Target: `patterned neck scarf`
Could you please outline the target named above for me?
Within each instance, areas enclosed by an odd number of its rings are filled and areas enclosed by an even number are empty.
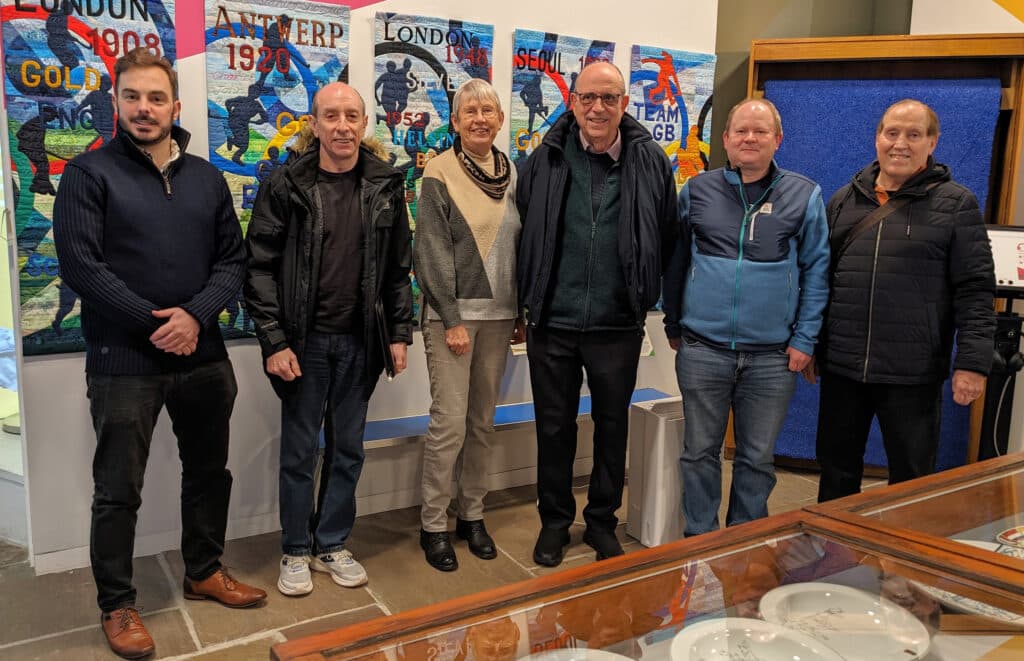
[[[456,156],[463,169],[475,184],[487,195],[493,199],[498,200],[503,198],[510,182],[511,172],[509,161],[507,156],[492,145],[491,151],[495,166],[494,174],[490,175],[483,171],[462,148],[461,138],[457,136],[454,141],[453,146]]]

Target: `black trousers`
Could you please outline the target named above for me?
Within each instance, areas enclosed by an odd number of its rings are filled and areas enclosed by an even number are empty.
[[[818,501],[822,502],[860,492],[866,446],[872,418],[877,415],[887,458],[890,485],[933,473],[939,440],[941,413],[941,382],[917,385],[897,385],[864,383],[826,372],[821,375],[821,387],[816,446],[817,458],[821,466]]]
[[[575,520],[576,504],[572,491],[573,467],[577,444],[577,421],[581,387],[585,370],[592,401],[594,459],[584,517],[588,527],[594,530],[613,532],[617,524],[615,512],[621,505],[624,486],[629,404],[635,386],[642,336],[639,330],[583,332],[530,328],[527,335],[531,385],[534,397],[538,451],[538,508],[543,528],[567,529]]]
[[[137,516],[153,431],[160,411],[166,405],[177,440],[182,467],[181,503],[182,549],[186,575],[195,580],[204,580],[220,568],[232,478],[227,468],[229,421],[238,387],[228,359],[179,373],[139,376],[87,375],[88,394],[97,443],[93,464],[94,487],[90,541],[91,564],[98,593],[98,604],[103,613],[135,604],[136,592],[132,584],[132,564]]]

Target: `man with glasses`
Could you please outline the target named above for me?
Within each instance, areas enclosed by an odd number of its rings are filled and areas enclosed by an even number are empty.
[[[516,198],[523,224],[518,265],[519,300],[528,324],[527,343],[536,414],[538,453],[538,506],[542,527],[532,556],[539,565],[556,566],[561,562],[577,509],[572,489],[580,389],[585,371],[593,405],[594,459],[584,517],[587,526],[582,540],[595,549],[598,560],[624,553],[615,535],[624,482],[628,407],[635,383],[646,312],[658,301],[661,275],[673,248],[677,223],[674,180],[668,158],[642,125],[624,112],[628,102],[622,73],[610,63],[596,62],[584,67],[571,94],[572,111],[558,119],[520,172]]]
[[[767,500],[776,482],[773,460],[774,447],[796,385],[796,374],[810,364],[828,295],[828,236],[820,186],[800,174],[778,168],[773,157],[783,138],[781,119],[775,106],[767,99],[747,99],[731,108],[723,137],[729,165],[691,178],[679,195],[680,240],[665,282],[664,299],[666,335],[676,354],[676,371],[682,397],[685,422],[682,458],[684,534],[688,536],[718,530],[721,495],[721,449],[731,408],[734,414],[736,447],[726,526],[767,516]]]

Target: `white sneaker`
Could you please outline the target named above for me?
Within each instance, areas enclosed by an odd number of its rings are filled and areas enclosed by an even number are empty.
[[[277,587],[282,594],[289,596],[299,596],[309,594],[313,588],[309,565],[310,560],[308,556],[301,556],[283,555],[280,565],[280,572]]]
[[[330,573],[332,580],[339,585],[346,587],[357,587],[366,583],[368,578],[363,566],[353,558],[352,554],[347,549],[338,552],[321,554],[312,558],[309,564],[310,569],[317,571]]]

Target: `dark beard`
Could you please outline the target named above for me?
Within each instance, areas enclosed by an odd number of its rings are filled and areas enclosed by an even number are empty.
[[[170,128],[166,131],[160,131],[153,139],[141,139],[132,133],[130,126],[118,116],[118,123],[119,133],[122,133],[133,142],[140,147],[148,147],[157,144],[164,139],[170,134]]]

